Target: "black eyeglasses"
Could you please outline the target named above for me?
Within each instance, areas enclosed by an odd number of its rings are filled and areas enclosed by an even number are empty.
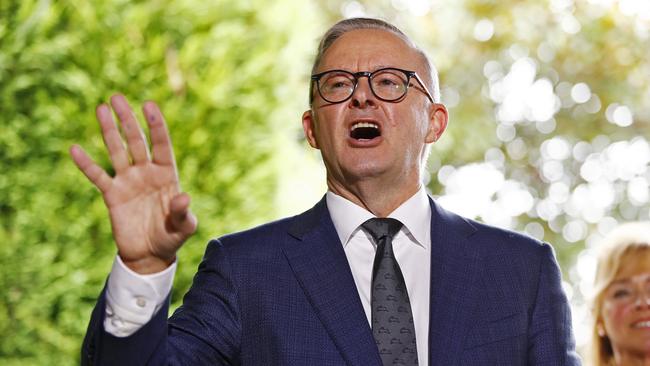
[[[372,72],[362,71],[354,73],[343,70],[330,70],[310,76],[313,83],[315,82],[320,96],[326,101],[330,103],[341,103],[351,98],[357,86],[360,77],[367,77],[372,93],[379,99],[384,101],[393,102],[400,100],[407,94],[410,84],[411,78],[415,78],[423,89],[424,92],[430,101],[434,103],[433,98],[425,85],[416,72],[395,68],[383,68]],[[310,103],[313,102],[313,89],[310,93]]]

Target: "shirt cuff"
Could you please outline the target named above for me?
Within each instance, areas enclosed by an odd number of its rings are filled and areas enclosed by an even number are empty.
[[[173,284],[173,280],[177,265],[177,261],[161,272],[145,275],[134,272],[126,266],[118,255],[115,260],[108,280],[106,292],[106,311],[104,323],[104,327],[107,332],[118,337],[125,337],[134,333],[150,320],[164,304]]]

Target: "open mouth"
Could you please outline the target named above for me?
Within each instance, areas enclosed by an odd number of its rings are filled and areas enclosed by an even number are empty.
[[[371,140],[382,135],[378,124],[371,122],[359,122],[352,125],[350,132],[350,137],[357,140]]]

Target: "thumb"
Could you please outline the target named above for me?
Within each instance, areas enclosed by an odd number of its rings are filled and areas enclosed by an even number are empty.
[[[170,205],[170,230],[173,232],[177,232],[186,237],[187,237],[194,233],[197,227],[197,218],[189,211],[190,197],[187,193],[181,193],[172,198]]]

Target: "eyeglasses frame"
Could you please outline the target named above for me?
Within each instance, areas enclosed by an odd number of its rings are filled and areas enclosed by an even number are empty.
[[[390,102],[397,102],[404,98],[408,93],[409,88],[411,84],[411,79],[415,78],[422,88],[429,100],[433,103],[435,102],[427,87],[416,72],[393,67],[386,67],[371,72],[367,71],[351,72],[346,70],[338,69],[327,70],[316,74],[311,75],[310,96],[310,104],[313,104],[313,86],[315,81],[319,95],[322,99],[329,103],[334,104],[342,103],[350,99],[354,94],[359,83],[359,79],[362,77],[367,77],[370,90],[375,97],[383,101]],[[370,82],[372,76],[376,73],[387,70],[393,70],[401,72],[406,76],[406,88],[404,94],[398,98],[394,99],[386,99],[381,97],[376,94]],[[333,102],[323,96],[320,90],[320,79],[325,75],[332,72],[342,72],[353,76],[354,80],[354,86],[349,96],[341,101]]]

